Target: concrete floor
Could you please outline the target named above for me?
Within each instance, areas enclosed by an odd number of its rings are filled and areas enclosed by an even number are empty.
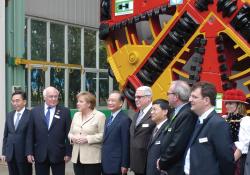
[[[3,175],[8,175],[8,169],[7,164],[1,163],[0,164],[0,174]],[[67,163],[66,168],[66,175],[74,175],[73,169],[73,165],[70,161],[70,163]],[[129,172],[128,175],[133,175],[133,173],[131,172]],[[35,175],[35,173],[32,174]],[[33,169],[34,171],[34,168]]]
[[[0,163],[0,174],[3,175],[8,175],[8,169],[7,164],[3,163]],[[74,175],[73,170],[73,165],[70,161],[70,163],[67,163],[66,168],[66,175]],[[33,175],[35,175],[35,172],[33,172]],[[34,166],[33,169],[34,171]]]

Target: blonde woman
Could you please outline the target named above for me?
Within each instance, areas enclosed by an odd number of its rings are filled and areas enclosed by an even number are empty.
[[[73,148],[71,161],[73,162],[73,166],[75,175],[101,175],[101,144],[103,139],[103,135],[105,122],[105,115],[101,112],[96,110],[95,107],[96,103],[96,99],[94,95],[88,92],[80,92],[77,96],[77,107],[79,112],[75,113],[68,136],[71,144],[73,144]]]

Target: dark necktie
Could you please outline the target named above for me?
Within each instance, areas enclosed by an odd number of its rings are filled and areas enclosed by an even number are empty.
[[[144,116],[143,115],[144,113],[142,109],[139,113],[138,117],[136,121],[136,126],[138,126],[139,125],[141,121]]]
[[[50,111],[51,107],[46,108],[48,109],[46,115],[45,116],[47,127],[49,128],[50,115]]]
[[[153,137],[155,137],[158,130],[158,127],[155,127],[153,131]]]
[[[17,117],[15,123],[14,122],[15,131],[17,129],[20,119],[21,113],[17,113]]]
[[[111,115],[108,120],[107,124],[107,128],[108,127],[112,124],[113,116]]]

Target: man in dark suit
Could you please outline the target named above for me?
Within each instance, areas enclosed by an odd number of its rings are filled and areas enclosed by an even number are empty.
[[[142,86],[136,89],[135,97],[135,101],[138,111],[133,118],[132,121],[130,128],[130,168],[135,174],[136,175],[144,175],[145,173],[146,166],[147,152],[147,146],[149,142],[152,132],[156,124],[152,121],[151,117],[152,97],[152,91],[150,87],[146,86]]]
[[[27,135],[28,125],[30,121],[30,112],[29,110],[25,108],[26,102],[26,96],[25,92],[19,91],[17,91],[12,94],[12,98],[11,102],[14,109],[15,110],[9,113],[8,113],[6,118],[4,131],[3,142],[3,146],[2,151],[3,155],[2,157],[2,161],[7,161],[9,172],[10,175],[31,175],[32,173],[32,164],[28,163],[25,154],[25,146],[26,148],[25,142]]]
[[[108,109],[111,110],[111,117],[106,120],[103,140],[102,151],[102,169],[103,175],[122,175],[127,173],[129,166],[129,140],[130,138],[129,131],[131,120],[122,110],[124,99],[123,95],[118,91],[111,92],[107,101]]]
[[[235,166],[234,162],[233,149],[232,150],[233,144],[229,127],[227,123],[223,118],[218,115],[214,109],[216,102],[216,96],[217,94],[215,86],[213,84],[206,82],[199,82],[193,85],[189,101],[191,102],[191,110],[195,112],[198,116],[198,120],[193,134],[190,140],[185,157],[184,172],[189,175],[233,175]]]
[[[171,113],[171,109],[169,105],[168,101],[167,101],[163,99],[158,99],[153,102],[152,106],[151,115],[152,121],[156,122],[156,126],[154,129],[151,137],[149,143],[148,147],[147,162],[146,171],[146,175],[159,175],[162,173],[157,168],[156,164],[157,160],[160,156],[160,150],[162,142],[163,136],[163,132],[169,123],[169,118]]]
[[[59,92],[56,88],[52,87],[47,87],[43,92],[44,99],[45,101],[44,105],[38,106],[31,110],[31,121],[29,126],[27,144],[27,152],[26,154],[29,162],[35,162],[36,175],[49,175],[50,167],[51,167],[53,175],[65,175],[65,162],[68,162],[70,160],[72,148],[68,140],[67,136],[70,128],[71,122],[70,111],[66,108],[58,105],[58,100]]]
[[[158,161],[158,168],[163,171],[165,171],[170,175],[183,175],[183,157],[190,137],[193,131],[197,118],[195,114],[190,110],[190,105],[188,101],[190,94],[190,87],[185,81],[177,80],[172,82],[169,89],[167,93],[168,97],[169,104],[174,108],[174,112],[171,118],[168,126],[164,129],[163,138],[161,146],[161,151],[160,158]]]

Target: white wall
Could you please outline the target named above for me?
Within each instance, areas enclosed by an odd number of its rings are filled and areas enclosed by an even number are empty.
[[[44,18],[49,19],[56,20],[68,23],[76,24],[81,25],[97,28],[99,27],[99,4],[100,0],[25,0],[25,15]]]
[[[0,100],[0,122],[0,138],[2,138],[3,134],[4,125],[6,113],[6,107],[5,100],[2,99],[5,99],[5,81],[6,83],[5,74],[5,1],[1,0],[0,3],[0,41],[0,79],[3,83],[0,87],[0,96],[2,100]],[[2,148],[2,139],[0,139],[0,148]]]

